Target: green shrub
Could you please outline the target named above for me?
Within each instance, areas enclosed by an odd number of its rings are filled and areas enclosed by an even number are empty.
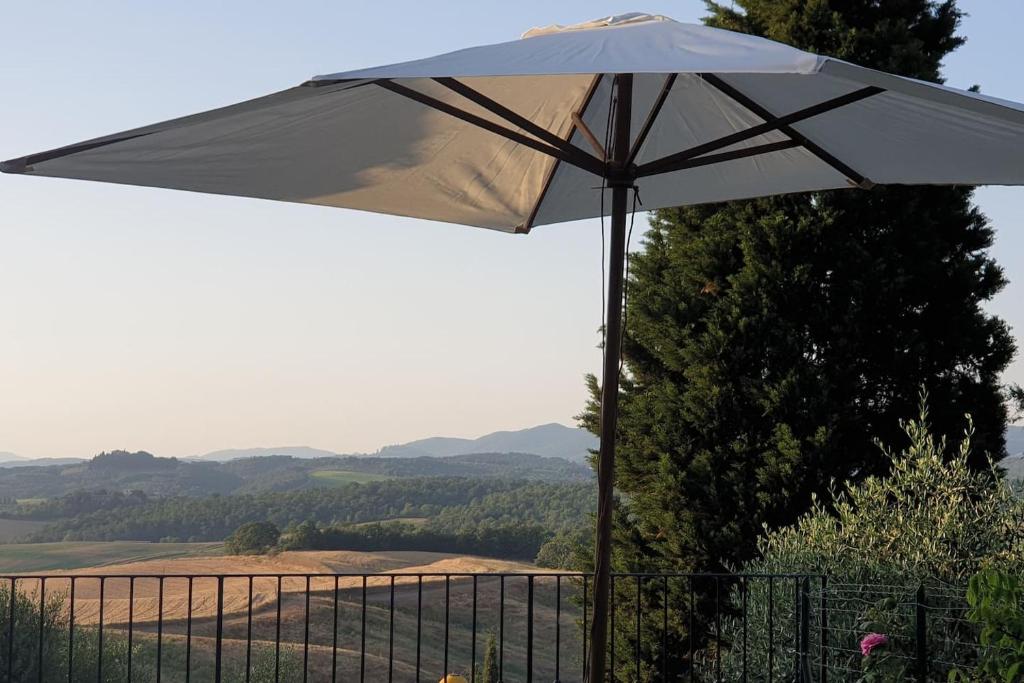
[[[1024,584],[1018,576],[990,569],[980,572],[971,578],[967,596],[970,607],[968,618],[980,628],[981,654],[974,680],[993,680],[1013,683],[1024,678]],[[949,679],[971,681],[969,674],[958,672]]]
[[[592,544],[590,530],[585,528],[559,532],[541,546],[535,558],[535,563],[538,567],[571,571],[585,571],[589,562],[589,556]]]
[[[8,661],[8,647],[0,647],[0,670],[5,676],[9,666],[12,672],[11,681],[46,681],[67,680],[68,649],[71,644],[63,594],[53,594],[46,599],[41,610],[37,596],[19,591],[13,596],[14,634],[12,663]],[[86,627],[76,627],[73,642],[74,649],[72,681],[96,681],[99,641],[97,629]],[[127,666],[128,652],[127,640],[120,634],[106,633],[103,644],[103,683],[113,683],[127,680]],[[9,587],[0,588],[0,632],[6,640],[10,628],[11,604],[12,595]],[[133,681],[153,681],[153,673],[141,655],[144,645],[136,643],[132,649],[135,664],[133,668]],[[41,633],[43,652],[38,651]],[[42,677],[39,670],[40,661],[43,667]]]
[[[10,632],[11,594],[9,586],[0,588],[0,681],[5,681],[9,665],[12,683],[35,681],[67,681],[70,640],[65,595],[54,593],[46,599],[41,612],[37,594],[19,591],[14,596],[13,662],[8,662],[7,636]],[[282,648],[279,662],[275,661],[275,648],[271,645],[254,647],[249,678],[237,663],[225,668],[224,683],[270,683],[274,681],[296,681],[302,679],[302,658],[295,647]],[[71,680],[75,683],[96,683],[100,635],[95,627],[75,625],[73,642],[74,652]],[[108,630],[104,633],[102,683],[123,683],[128,680],[128,639],[122,630]],[[131,683],[152,683],[156,681],[155,658],[155,640],[143,637],[138,633],[132,648]],[[179,681],[184,679],[185,657],[183,642],[164,639],[163,648],[163,680]],[[212,680],[211,661],[201,659],[194,650],[191,668],[192,680]],[[40,632],[44,651],[39,652]],[[39,670],[39,661],[43,664],[42,677]]]
[[[242,525],[225,540],[225,547],[228,553],[236,555],[251,554],[265,554],[277,545],[281,535],[279,529],[273,524],[269,522],[251,522]]]
[[[827,506],[817,501],[813,510],[792,526],[766,534],[760,544],[762,558],[748,565],[749,569],[830,574],[851,581],[878,583],[895,580],[907,583],[937,581],[963,586],[981,567],[1024,569],[1024,505],[994,473],[976,473],[967,468],[971,437],[970,418],[963,441],[954,449],[931,435],[924,407],[919,418],[903,425],[910,445],[899,454],[882,447],[893,463],[888,477],[872,477],[844,492],[834,493]]]
[[[965,621],[967,607],[962,590],[972,575],[988,567],[1019,574],[1024,570],[1024,504],[995,473],[976,473],[967,468],[971,435],[970,418],[963,440],[954,447],[934,437],[929,429],[927,410],[923,405],[918,419],[903,425],[909,444],[903,451],[882,450],[893,462],[888,477],[872,477],[832,495],[827,503],[820,502],[793,526],[766,533],[759,545],[763,557],[742,567],[745,573],[802,573],[828,576],[830,610],[830,661],[848,671],[862,671],[865,663],[856,646],[868,627],[891,637],[887,652],[908,656],[913,652],[916,590],[925,585],[929,610],[943,618],[930,620],[928,650],[934,674],[947,675],[950,662],[972,665],[978,657],[974,628]],[[793,600],[776,593],[771,616],[774,626],[776,679],[792,668]],[[765,657],[769,600],[765,582],[751,582],[748,593],[749,657]],[[727,657],[727,669],[740,670],[739,653],[735,647]],[[723,641],[736,640],[741,624],[729,622]],[[753,662],[752,671],[767,671],[767,662]],[[810,603],[818,605],[817,588],[812,584]],[[811,639],[812,657],[818,657],[816,636]],[[817,627],[817,609],[812,609],[812,633]],[[737,605],[741,597],[737,591],[732,598]]]

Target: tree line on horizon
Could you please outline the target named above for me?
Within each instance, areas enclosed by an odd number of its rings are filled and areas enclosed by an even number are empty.
[[[87,491],[26,506],[26,518],[52,521],[47,526],[28,535],[27,542],[82,541],[223,541],[248,523],[270,524],[283,531],[316,530],[305,542],[293,541],[291,549],[426,550],[486,555],[508,559],[533,560],[544,543],[558,533],[584,528],[595,506],[593,483],[546,483],[516,480],[425,477],[396,479],[300,491],[227,496],[152,498],[140,492]]]
[[[492,478],[545,481],[589,481],[593,476],[585,465],[560,458],[523,453],[481,453],[444,457],[367,457],[347,456],[305,459],[288,456],[263,456],[222,462],[199,462],[155,456],[147,452],[112,451],[80,463],[0,468],[0,506],[9,507],[18,498],[56,498],[77,492],[103,489],[126,492],[135,490],[160,497],[247,494],[325,487],[330,484],[316,476],[322,472],[342,471],[399,478],[424,476]]]

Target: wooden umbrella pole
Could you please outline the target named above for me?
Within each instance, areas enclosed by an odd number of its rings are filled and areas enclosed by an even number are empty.
[[[601,398],[601,427],[598,469],[598,502],[593,601],[593,617],[590,636],[591,645],[587,681],[593,683],[604,682],[610,599],[611,554],[614,500],[614,468],[623,308],[623,276],[626,247],[626,228],[628,193],[634,181],[627,165],[630,154],[630,128],[633,74],[617,74],[615,78],[615,103],[613,140],[607,180],[612,192],[611,230],[602,393]]]

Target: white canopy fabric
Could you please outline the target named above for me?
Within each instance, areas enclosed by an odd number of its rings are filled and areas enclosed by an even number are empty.
[[[645,209],[874,184],[1024,184],[1024,105],[885,74],[756,37],[632,13],[575,26],[534,29],[517,40],[394,65],[319,76],[299,86],[272,95],[6,162],[0,168],[4,172],[94,180],[350,208],[519,232],[535,226],[597,216],[601,210],[603,157],[594,145],[607,147],[613,74],[634,73],[631,129],[637,185]]]

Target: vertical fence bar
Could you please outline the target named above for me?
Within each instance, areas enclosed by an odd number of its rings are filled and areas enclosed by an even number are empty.
[[[309,639],[310,625],[310,600],[311,578],[308,574],[305,579],[304,614],[303,662],[303,683],[308,682]]]
[[[809,680],[810,674],[809,657],[810,643],[810,577],[804,577],[801,582],[800,631],[800,664],[799,681],[805,681]]]
[[[668,679],[668,648],[667,644],[668,636],[668,626],[669,610],[668,606],[669,600],[669,588],[668,575],[663,575],[663,593],[662,602],[663,612],[662,635],[661,649],[662,669],[662,679],[663,683],[667,683]]]
[[[187,580],[188,584],[187,593],[186,639],[186,651],[185,674],[185,679],[186,683],[190,682],[191,656],[192,617],[193,580],[193,577],[189,576]]]
[[[277,578],[276,595],[276,616],[275,639],[274,674],[274,679],[275,683],[280,682],[280,648],[281,640],[280,636],[281,628],[282,599],[283,595],[282,584],[283,578],[279,575]]]
[[[164,577],[158,577],[158,604],[157,627],[156,671],[156,683],[160,683],[162,676],[162,659],[163,613],[164,591]]]
[[[471,683],[476,683],[475,677],[476,669],[476,654],[477,632],[478,591],[478,577],[475,573],[472,578],[472,601],[471,658],[470,679]]]
[[[75,597],[75,577],[70,577],[69,605],[69,629],[68,652],[68,660],[67,664],[68,674],[68,682],[71,683],[73,679],[74,641]],[[130,645],[129,647],[129,657],[130,655]]]
[[[127,673],[128,681],[131,681],[132,674],[133,642],[134,601],[135,577],[133,576],[129,578],[128,632]]]
[[[748,677],[748,580],[746,576],[741,577],[742,607],[742,679],[743,683],[747,683]]]
[[[636,631],[635,636],[636,640],[635,647],[635,673],[637,682],[641,680],[641,649],[640,645],[641,641],[641,626],[642,604],[642,579],[640,575],[636,575]]]
[[[828,649],[829,645],[828,632],[828,619],[827,576],[822,575],[820,579],[821,592],[820,601],[820,660],[819,683],[827,683],[828,677]]]
[[[715,635],[716,681],[720,683],[722,679],[721,676],[721,623],[721,597],[720,593],[721,585],[721,580],[719,576],[715,576]]]
[[[450,610],[450,575],[445,574],[445,606],[444,611],[445,615],[444,622],[443,662],[443,679],[446,680],[448,673],[449,649],[449,632]]]
[[[533,679],[534,635],[534,576],[530,575],[527,580],[527,646],[526,679],[527,683],[532,683]]]
[[[582,599],[583,607],[583,625],[581,641],[583,650],[582,665],[583,669],[582,673],[581,680],[586,680],[588,657],[588,599],[588,575],[583,575]]]
[[[560,631],[561,609],[561,574],[556,577],[556,625],[555,648],[555,683],[559,683],[560,679]]]
[[[333,618],[332,623],[333,627],[332,640],[332,652],[331,679],[332,683],[336,683],[337,677],[337,655],[338,633],[338,624],[339,582],[339,578],[336,574],[334,578],[333,603]]]
[[[217,576],[217,583],[216,609],[215,660],[215,683],[221,683],[222,678],[223,648],[223,628],[224,606],[224,576]]]
[[[770,576],[768,578],[768,660],[768,683],[773,683],[774,679],[774,581],[774,577]]]
[[[689,607],[688,618],[689,622],[688,645],[688,652],[690,668],[689,673],[689,678],[691,683],[695,680],[695,672],[696,668],[695,657],[695,596],[694,578],[691,574],[688,578],[689,598]]]
[[[360,683],[364,683],[365,679],[366,651],[367,612],[367,577],[364,573],[362,577],[361,598],[361,620],[360,643]]]
[[[610,632],[610,646],[609,650],[610,668],[610,681],[614,683],[616,679],[616,615],[617,611],[616,574],[610,575],[610,612],[609,616],[610,620],[609,628]],[[604,672],[595,672],[595,676],[600,680],[604,678]]]
[[[99,582],[98,628],[97,669],[97,682],[102,683],[103,679],[104,632],[105,582],[106,577],[100,577]]]
[[[44,577],[39,579],[39,625],[38,629],[37,674],[39,683],[42,683],[44,671],[44,645],[45,623],[45,590],[46,578]]]
[[[15,621],[16,583],[17,579],[11,576],[10,581],[9,608],[9,613],[7,633],[7,681],[13,681],[14,627]]]
[[[501,575],[499,579],[500,590],[499,601],[499,682],[504,681],[504,671],[503,667],[504,659],[504,636],[505,592],[505,576]]]
[[[798,576],[793,578],[793,629],[794,627],[793,640],[794,657],[793,666],[794,666],[793,677],[793,681],[800,681],[800,629],[801,617],[800,584]]]
[[[394,645],[395,606],[395,575],[390,576],[389,603],[389,634],[388,645],[389,649],[388,664],[388,683],[393,683]]]
[[[917,679],[922,683],[926,683],[928,674],[927,649],[927,618],[926,589],[922,583],[917,590],[915,604],[915,640]]]
[[[416,675],[415,679],[416,683],[420,683],[421,659],[422,629],[422,592],[423,576],[418,574],[417,581],[417,616],[416,639],[416,663],[415,667]]]
[[[245,683],[250,683],[251,677],[252,628],[253,587],[254,577],[250,575],[247,582],[247,611],[246,644]]]

